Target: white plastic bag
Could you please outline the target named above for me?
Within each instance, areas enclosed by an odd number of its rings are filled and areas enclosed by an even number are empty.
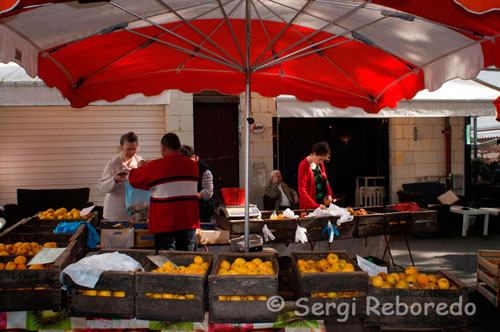
[[[334,204],[330,204],[330,206],[326,209],[317,208],[312,212],[307,215],[307,217],[317,217],[334,216],[339,217],[339,218],[336,223],[337,226],[341,225],[342,223],[352,221],[354,217],[347,211],[347,209],[339,207]]]
[[[130,228],[122,229],[101,229],[101,247],[109,249],[128,249],[134,246],[134,228]]]
[[[300,216],[295,215],[295,213],[289,208],[288,208],[283,212],[283,216],[286,218],[297,218]]]
[[[297,226],[295,237],[295,242],[302,243],[302,244],[308,242],[307,235],[306,237],[307,229],[298,225]]]
[[[134,271],[139,270],[144,271],[142,265],[131,257],[127,255],[116,252],[111,253],[107,253],[86,257],[75,263],[68,265],[62,272],[62,274],[67,274],[77,284],[85,287],[94,288],[99,279],[100,275],[103,271]]]
[[[275,239],[275,237],[272,233],[267,226],[268,225],[264,225],[262,229],[262,230],[264,237],[265,242],[271,241]]]

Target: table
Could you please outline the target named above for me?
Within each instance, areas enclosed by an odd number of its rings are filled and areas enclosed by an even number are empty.
[[[469,226],[470,220],[470,216],[484,215],[484,222],[483,235],[488,235],[489,212],[480,209],[470,208],[465,208],[461,206],[457,205],[450,206],[450,212],[463,215],[462,234],[463,237],[466,237]]]

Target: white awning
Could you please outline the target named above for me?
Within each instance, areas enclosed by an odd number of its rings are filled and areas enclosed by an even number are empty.
[[[454,117],[477,116],[492,116],[496,115],[496,110],[492,101],[498,97],[499,92],[475,82],[457,79],[446,83],[437,91],[431,92],[426,90],[419,92],[411,101],[401,101],[397,107],[393,109],[386,108],[375,114],[371,114],[365,113],[362,109],[354,107],[343,109],[334,107],[326,102],[317,101],[309,103],[299,101],[292,96],[280,96],[276,98],[278,115],[281,117],[336,117],[355,118],[359,117],[368,118],[413,117]]]

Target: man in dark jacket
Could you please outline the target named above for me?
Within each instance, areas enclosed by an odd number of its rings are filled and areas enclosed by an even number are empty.
[[[182,154],[189,158],[198,163],[199,169],[198,191],[199,207],[199,212],[200,222],[205,223],[210,223],[212,216],[214,212],[214,202],[212,197],[214,188],[213,183],[213,175],[210,166],[200,159],[194,152],[194,148],[188,145],[182,145],[180,150]]]
[[[298,194],[292,189],[287,186],[282,180],[281,172],[278,170],[273,170],[270,175],[270,179],[266,187],[265,191],[265,195],[275,200],[274,210],[284,210],[287,208],[293,209],[297,206],[299,199]]]

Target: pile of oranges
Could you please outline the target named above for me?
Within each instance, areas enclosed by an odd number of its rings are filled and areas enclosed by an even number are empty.
[[[196,295],[192,294],[181,294],[163,293],[146,293],[146,297],[162,299],[194,299]]]
[[[418,269],[412,266],[407,268],[404,273],[394,273],[386,274],[382,272],[376,276],[370,277],[372,285],[377,288],[386,288],[409,289],[444,290],[449,290],[457,289],[455,285],[450,286],[449,280],[440,276],[441,275],[427,274],[419,273]]]
[[[255,258],[250,261],[246,261],[243,257],[239,257],[234,260],[232,264],[226,260],[222,260],[219,267],[217,274],[222,275],[268,275],[275,274],[275,270],[271,261],[263,261],[259,258]]]
[[[249,296],[238,296],[235,295],[231,296],[219,296],[218,299],[220,301],[266,301],[268,300],[268,296],[261,295]]]
[[[43,246],[35,242],[18,242],[14,244],[8,244],[0,243],[0,256],[17,255],[36,255],[40,251],[42,247],[51,248],[57,248],[57,244],[54,242],[46,242]]]
[[[357,291],[353,292],[325,292],[315,293],[311,293],[311,297],[313,298],[317,297],[322,298],[334,298],[347,297],[345,298],[351,297],[355,297],[359,296],[359,292]]]
[[[13,261],[9,261],[5,263],[0,262],[0,271],[3,270],[25,270],[27,269],[32,270],[50,268],[54,265],[52,264],[44,264],[46,265],[38,264],[30,265],[29,268],[26,264],[28,259],[24,256],[16,256]]]
[[[38,217],[41,220],[45,220],[66,219],[77,219],[86,216],[81,216],[80,214],[80,210],[74,208],[68,212],[67,209],[63,207],[56,210],[50,208],[47,210],[42,212]]]
[[[355,271],[353,264],[349,263],[344,259],[340,259],[336,254],[330,253],[326,259],[322,259],[318,261],[311,259],[305,260],[300,258],[297,262],[299,272],[304,273],[334,272],[351,272]]]
[[[162,273],[167,273],[190,274],[205,274],[208,268],[209,263],[204,261],[203,257],[199,256],[195,256],[192,263],[188,267],[180,265],[176,267],[173,262],[169,261],[165,262],[162,267],[151,270],[151,272]]]

